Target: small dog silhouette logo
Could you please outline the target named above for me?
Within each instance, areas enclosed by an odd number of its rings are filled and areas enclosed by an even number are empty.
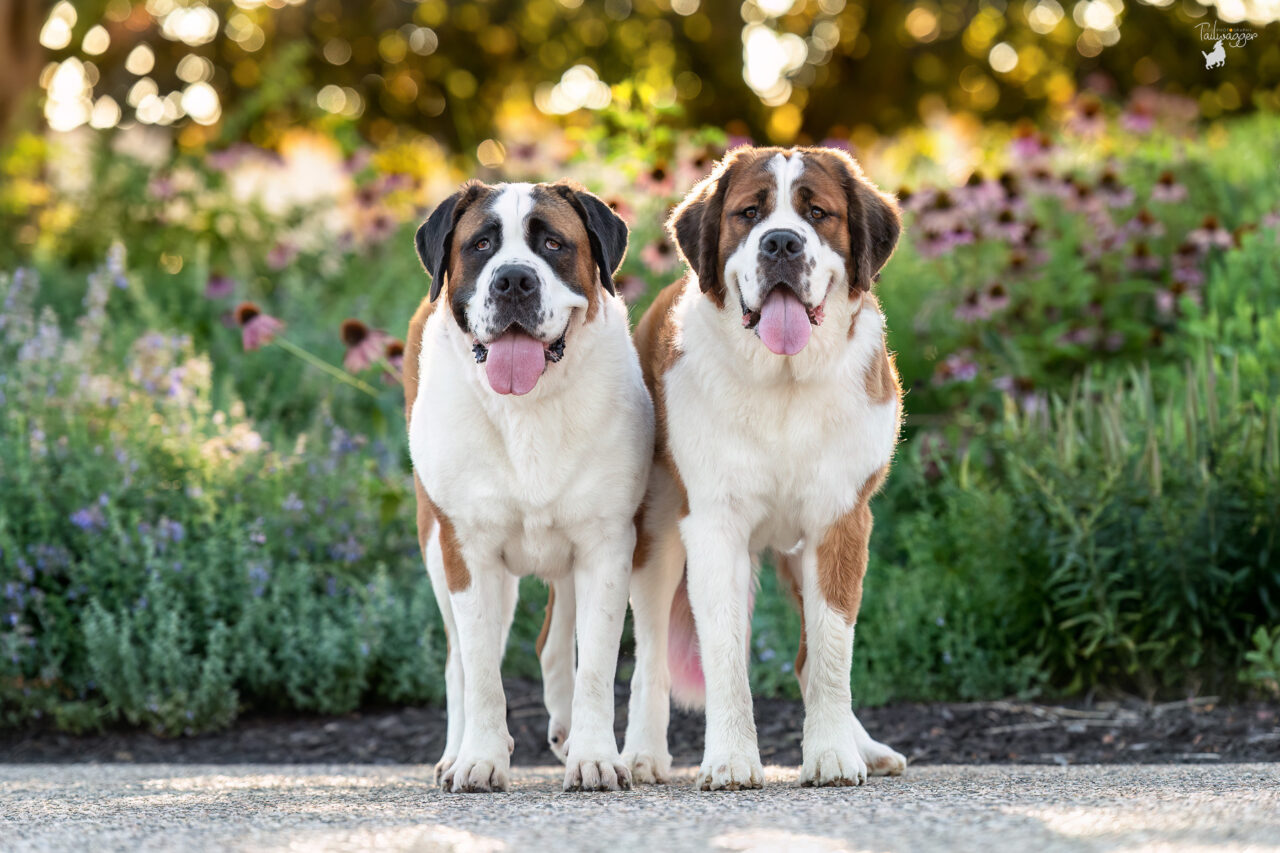
[[[1226,51],[1223,45],[1223,41],[1220,39],[1215,42],[1214,49],[1210,52],[1206,53],[1202,52],[1206,62],[1206,69],[1210,69],[1223,66],[1225,62]]]

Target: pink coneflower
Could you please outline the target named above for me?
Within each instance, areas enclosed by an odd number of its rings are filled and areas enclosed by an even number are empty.
[[[1222,226],[1216,216],[1210,214],[1203,219],[1200,226],[1187,234],[1187,241],[1204,249],[1215,248],[1227,249],[1232,247],[1234,242],[1231,232]]]
[[[1106,169],[1099,180],[1098,193],[1109,207],[1124,207],[1132,204],[1135,198],[1135,194],[1133,189],[1121,183],[1119,177],[1113,169]]]
[[[1155,118],[1153,111],[1145,102],[1135,101],[1131,102],[1126,110],[1122,115],[1120,120],[1122,127],[1135,134],[1147,134],[1154,128]]]
[[[645,246],[641,252],[641,259],[649,270],[656,273],[665,273],[674,269],[678,261],[678,256],[673,246],[667,241],[663,239],[658,239]]]
[[[205,293],[206,298],[213,300],[223,299],[229,297],[234,293],[236,286],[235,280],[221,273],[214,273],[209,278],[206,284]]]
[[[1018,221],[1015,211],[1010,207],[1004,207],[997,215],[989,227],[983,230],[990,230],[990,233],[1012,244],[1017,244],[1022,241],[1026,233],[1026,225]]]
[[[965,350],[947,356],[937,367],[932,380],[934,385],[944,385],[959,382],[969,382],[974,380],[979,372],[979,366],[972,358],[971,351]]]
[[[988,310],[981,297],[976,291],[970,291],[965,296],[961,303],[955,308],[954,315],[956,319],[966,322],[971,322],[986,319],[988,315]]]
[[[628,204],[626,200],[620,197],[611,197],[604,200],[605,202],[624,222],[631,223],[634,221],[634,209]]]
[[[674,191],[675,182],[674,173],[665,161],[657,161],[647,170],[641,173],[637,181],[637,186],[642,192],[660,197],[670,196]]]
[[[923,258],[936,258],[946,253],[950,249],[950,244],[945,234],[935,229],[925,228],[917,245],[917,249]]]
[[[385,348],[384,355],[388,364],[392,370],[384,374],[384,380],[389,384],[395,384],[401,381],[404,361],[405,345],[403,341],[393,338],[388,341]]]
[[[1161,259],[1153,254],[1146,243],[1140,241],[1134,245],[1132,253],[1126,261],[1127,267],[1132,271],[1142,273],[1152,273],[1159,272],[1163,265]]]
[[[364,323],[353,317],[343,321],[340,328],[340,336],[347,349],[343,362],[344,369],[352,373],[358,373],[365,370],[377,360],[385,356],[391,337],[381,330],[371,329]]]
[[[275,270],[283,269],[292,263],[298,255],[298,249],[292,243],[285,241],[279,241],[268,252],[266,259],[268,266]]]
[[[284,322],[262,312],[258,306],[251,302],[243,302],[235,309],[234,318],[242,333],[242,343],[245,351],[252,351],[269,344],[284,327]]]
[[[647,284],[642,277],[634,275],[623,275],[616,280],[615,285],[618,295],[622,297],[625,302],[631,303],[642,297],[647,290]]]
[[[1094,327],[1077,327],[1065,333],[1059,337],[1058,342],[1063,345],[1071,345],[1088,346],[1093,344],[1097,340],[1098,332]]]
[[[1030,121],[1025,119],[1020,121],[1015,129],[1013,138],[1010,144],[1009,152],[1014,162],[1021,162],[1033,160],[1042,157],[1050,152],[1052,144],[1048,136],[1040,133]]]
[[[1100,134],[1105,129],[1105,119],[1100,101],[1092,96],[1085,96],[1077,100],[1073,107],[1073,111],[1067,125],[1072,132],[1082,136],[1092,136]]]
[[[1162,236],[1166,232],[1163,225],[1147,208],[1141,208],[1125,227],[1129,234],[1136,237],[1153,238]]]
[[[1173,171],[1164,171],[1159,177],[1151,192],[1152,201],[1163,203],[1178,203],[1186,199],[1187,195],[1186,187],[1178,183]]]
[[[992,284],[987,288],[982,297],[982,304],[985,312],[989,315],[1007,308],[1010,301],[1010,294],[1003,284],[997,282]]]

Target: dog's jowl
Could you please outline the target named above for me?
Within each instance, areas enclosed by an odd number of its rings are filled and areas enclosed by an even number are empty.
[[[657,413],[656,453],[644,506],[632,585],[637,654],[624,756],[637,781],[663,781],[671,770],[666,738],[670,691],[683,704],[706,704],[706,745],[696,784],[710,790],[760,787],[763,778],[747,675],[753,571],[765,550],[798,601],[804,619],[796,670],[804,696],[802,785],[860,785],[869,774],[900,774],[904,757],[870,738],[852,711],[850,677],[853,638],[867,560],[871,518],[868,502],[886,474],[900,428],[899,382],[885,344],[885,322],[871,288],[899,239],[900,219],[895,201],[874,188],[848,154],[826,149],[745,149],[734,151],[679,206],[668,223],[691,273],[660,293],[634,333]]]
[[[410,323],[404,364],[407,416],[418,503],[419,539],[448,636],[447,680],[448,734],[436,775],[444,787],[459,792],[502,790],[508,786],[512,740],[508,734],[500,667],[521,576],[535,574],[551,585],[552,601],[540,646],[552,748],[566,762],[565,789],[609,790],[630,785],[613,732],[613,683],[635,541],[634,517],[644,492],[651,459],[654,414],[629,334],[626,308],[615,294],[612,279],[626,249],[627,235],[623,222],[598,199],[574,185],[470,184],[439,206],[417,232],[417,250],[431,278],[430,291]]]

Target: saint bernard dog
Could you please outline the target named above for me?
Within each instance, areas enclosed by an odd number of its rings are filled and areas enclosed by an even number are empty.
[[[410,324],[403,367],[409,442],[415,478],[419,540],[447,633],[447,738],[436,779],[453,792],[503,791],[508,785],[511,748],[500,668],[522,575],[536,575],[550,584],[552,601],[539,645],[552,747],[566,763],[565,790],[614,790],[631,785],[613,730],[615,665],[625,617],[635,538],[634,518],[647,485],[655,417],[629,330],[626,306],[615,293],[613,278],[626,250],[627,230],[621,219],[596,197],[569,183],[487,185],[473,181],[434,210],[416,234],[416,248],[432,284]]]
[[[632,593],[637,652],[624,754],[637,782],[665,782],[670,772],[667,733],[670,694],[684,704],[706,706],[705,754],[695,782],[704,790],[760,788],[762,771],[748,677],[750,622],[757,554],[771,549],[778,572],[800,603],[803,625],[796,670],[805,702],[800,783],[806,786],[857,786],[870,774],[900,774],[906,765],[902,755],[871,739],[852,711],[850,677],[854,625],[861,599],[872,519],[868,504],[886,474],[899,432],[901,387],[886,345],[885,320],[870,289],[900,236],[897,203],[871,185],[851,156],[823,148],[744,148],[733,151],[678,206],[667,225],[691,272],[659,294],[633,333],[658,416],[654,466],[640,517]]]

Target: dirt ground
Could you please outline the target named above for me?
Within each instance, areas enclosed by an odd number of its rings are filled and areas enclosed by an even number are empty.
[[[1010,701],[962,704],[905,704],[862,710],[858,715],[870,733],[905,754],[912,764],[1092,764],[1258,762],[1280,761],[1280,704],[1219,705],[1211,698],[1153,705],[1137,702],[1046,705]],[[173,739],[126,730],[76,737],[40,728],[0,732],[0,763],[55,762],[230,764],[253,763],[294,764],[433,764],[442,750],[446,719],[442,708],[397,708],[330,717],[244,716],[227,732]],[[507,683],[509,729],[516,742],[514,764],[528,766],[556,763],[545,742],[547,720],[538,683],[510,679]],[[763,762],[783,766],[799,764],[802,708],[799,702],[762,699],[755,706]],[[678,767],[699,762],[705,725],[701,713],[673,712],[670,747]],[[618,711],[619,743],[626,719],[625,691],[620,685]]]

